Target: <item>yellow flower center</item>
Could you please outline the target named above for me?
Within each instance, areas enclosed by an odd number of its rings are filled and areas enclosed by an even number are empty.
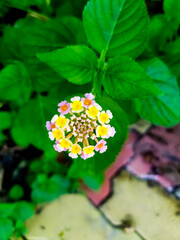
[[[78,144],[74,144],[76,145],[73,145],[71,149],[71,153],[75,154],[79,154],[81,152],[81,148]]]
[[[60,128],[64,128],[66,126],[68,119],[66,118],[64,118],[60,116],[61,117],[58,117],[57,121],[56,119],[56,123]]]
[[[55,128],[56,126],[53,122],[51,125],[51,129]]]
[[[65,103],[65,105],[61,106],[61,110],[64,111],[65,111],[69,108],[68,107]]]
[[[84,105],[89,105],[87,106],[91,105],[92,101],[88,99],[85,99],[84,101]]]
[[[109,119],[108,114],[106,113],[101,113],[99,116],[99,117],[101,121],[101,122],[106,123]]]
[[[64,139],[61,140],[60,145],[63,149],[64,148],[68,149],[71,145],[72,144],[71,141],[64,138]]]
[[[59,129],[55,130],[54,129],[53,134],[54,138],[59,139],[63,137],[63,132]]]
[[[97,117],[97,116],[99,112],[99,110],[94,106],[93,106],[89,108],[88,113],[90,116],[94,118]]]
[[[86,154],[90,154],[93,153],[94,149],[94,146],[90,146],[86,147],[83,149]]]
[[[75,111],[81,111],[83,108],[81,101],[74,101],[72,104],[72,110]]]
[[[106,136],[108,132],[108,128],[104,126],[100,126],[98,130],[99,137],[100,136]]]
[[[103,147],[103,145],[105,144],[101,143],[97,146],[99,149]]]

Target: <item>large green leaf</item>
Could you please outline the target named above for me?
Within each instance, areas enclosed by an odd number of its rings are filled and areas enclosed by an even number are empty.
[[[84,84],[89,82],[93,80],[93,77],[96,70],[97,60],[97,58],[95,54],[90,48],[83,46],[72,46],[57,50],[47,53],[38,54],[38,58],[49,66],[56,71],[56,72],[69,81],[75,84]]]
[[[12,235],[14,229],[13,226],[13,222],[11,220],[7,219],[0,219],[0,239],[3,240],[9,240],[11,236],[11,233]]]
[[[47,120],[51,119],[54,114],[56,113],[57,109],[57,102],[47,97],[43,97],[39,95],[38,97],[32,100],[31,100],[21,108],[17,114],[15,119],[14,124],[11,130],[12,136],[15,142],[20,145],[26,147],[30,144],[32,144],[38,148],[45,150],[49,149],[53,149],[52,146],[51,141],[49,140],[47,132],[45,126]]]
[[[147,38],[148,30],[149,20],[144,0],[90,0],[87,4],[84,10],[83,15],[83,21],[85,28],[86,33],[90,44],[94,48],[100,53],[101,53],[103,49],[107,56],[112,57],[122,55],[128,55],[134,58],[140,55],[143,50]]]
[[[105,74],[103,78],[103,85],[105,89],[110,96],[114,98],[121,99],[127,99],[138,98],[150,95],[156,95],[158,91],[158,90],[154,83],[152,79],[149,78],[143,68],[130,58],[126,56],[121,56],[123,57],[116,57],[112,59],[110,59],[107,65],[107,69]]]
[[[27,73],[26,69],[23,64],[19,62],[15,62],[14,64],[11,64],[2,69],[2,70],[0,73],[0,99],[5,100],[23,99],[25,100],[29,98],[29,96],[31,89],[31,84],[28,73]]]
[[[135,102],[136,109],[140,116],[145,119],[153,123],[154,124],[169,127],[174,125],[180,122],[180,109],[179,105],[180,101],[179,89],[177,84],[176,77],[172,76],[172,75],[166,65],[160,60],[155,58],[156,59],[149,60],[142,62],[142,65],[145,69],[150,77],[154,79],[157,86],[165,95],[161,95],[154,97],[149,97],[141,99],[136,99]]]
[[[99,174],[103,171],[114,162],[120,151],[126,139],[128,131],[128,119],[125,113],[124,112],[117,103],[110,98],[105,96],[101,98],[96,100],[102,107],[105,111],[109,109],[112,113],[113,117],[110,122],[111,126],[115,127],[116,133],[113,137],[107,139],[107,144],[108,148],[106,152],[101,154],[97,152],[95,153],[94,157],[84,160],[79,157],[78,159],[75,159],[74,163],[69,171],[69,176],[76,178],[83,177],[84,177],[83,172],[87,172],[87,176],[90,176],[92,179],[94,174]],[[95,178],[94,177],[95,181],[97,180],[96,176]]]

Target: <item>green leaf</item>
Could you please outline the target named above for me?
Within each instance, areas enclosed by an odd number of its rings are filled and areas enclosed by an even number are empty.
[[[13,230],[14,230],[12,221],[8,219],[0,219],[0,239],[3,240],[9,240],[13,232]]]
[[[95,100],[102,106],[103,110],[109,110],[111,111],[113,115],[113,119],[111,119],[110,124],[110,125],[114,127],[116,131],[116,134],[112,137],[108,139],[107,140],[107,146],[108,148],[106,152],[102,154],[96,152],[94,156],[88,159],[84,160],[80,158],[80,157],[74,160],[74,163],[71,167],[68,174],[70,178],[71,177],[77,178],[82,177],[84,178],[83,172],[87,172],[87,175],[93,177],[93,175],[102,173],[108,166],[113,163],[121,150],[122,147],[127,137],[128,131],[128,120],[126,115],[119,105],[109,97],[104,96],[99,99]],[[76,168],[76,171],[73,169]],[[74,164],[77,166],[73,166]],[[95,179],[97,179],[96,176]]]
[[[135,58],[140,55],[144,48],[148,34],[149,20],[144,0],[104,0],[90,0],[87,4],[84,10],[83,15],[83,21],[85,28],[86,33],[90,44],[94,48],[100,53],[104,50],[108,57],[112,57],[122,55],[128,55],[131,57]]]
[[[31,84],[28,73],[27,73],[26,69],[22,63],[20,62],[16,62],[13,64],[11,64],[2,69],[2,70],[0,73],[0,99],[3,100],[9,100],[20,99],[27,100],[29,97],[31,90]]]
[[[56,83],[61,84],[63,80],[57,73],[50,68],[48,67],[38,59],[35,57],[31,57],[33,58],[28,58],[24,63],[26,67],[32,82],[32,85],[34,90],[39,92],[43,92],[47,91],[52,88]]]
[[[166,65],[160,60],[155,58],[156,59],[149,60],[142,62],[142,65],[145,69],[150,77],[155,80],[156,86],[165,94],[154,97],[149,97],[141,99],[135,99],[135,103],[136,109],[139,114],[142,118],[147,120],[154,124],[163,126],[168,127],[172,126],[180,122],[180,110],[179,106],[180,100],[179,89],[177,84],[176,79],[170,72]]]
[[[10,128],[12,121],[11,114],[12,113],[3,111],[1,112],[0,113],[0,130],[4,130],[5,129]]]
[[[72,43],[70,44],[77,44],[84,45],[88,45],[87,38],[85,33],[84,26],[81,20],[75,17],[70,16],[66,16],[62,18],[61,18],[59,22],[59,24],[63,24],[65,28],[66,28],[69,33],[68,41]]]
[[[28,7],[35,6],[42,8],[45,5],[46,1],[44,0],[25,0],[21,1],[17,0],[6,0],[6,4],[11,7],[12,7],[24,10],[28,10],[30,8]]]
[[[8,11],[9,10],[4,1],[1,1],[0,4],[0,18],[2,18]]]
[[[15,142],[20,145],[26,147],[30,144],[32,144],[38,148],[45,150],[48,150],[53,151],[53,149],[51,141],[49,140],[47,131],[45,127],[46,121],[47,121],[52,118],[52,116],[56,113],[57,109],[57,104],[59,104],[52,99],[38,95],[38,97],[32,100],[31,100],[20,109],[15,119],[14,124],[11,130],[12,136]]]
[[[68,29],[62,24],[59,24],[56,20],[52,19],[48,19],[47,21],[43,21],[35,18],[28,17],[26,18],[20,19],[12,26],[7,25],[4,29],[0,49],[1,54],[0,58],[2,62],[6,64],[10,60],[14,59],[21,60],[28,60],[27,58],[31,57],[36,55],[36,53],[45,52],[49,51],[66,46],[66,45],[71,44],[76,44],[76,42],[72,43],[71,36]]]
[[[164,11],[169,21],[170,20],[175,20],[179,25],[180,23],[180,13],[179,15],[180,9],[180,0],[164,0],[163,5]]]
[[[95,70],[96,72],[97,58],[95,54],[90,48],[83,46],[71,46],[62,49],[56,50],[52,52],[40,54],[37,55],[39,59],[45,63],[64,78],[73,83],[81,85],[90,82],[93,78]]]
[[[2,146],[6,138],[2,131],[0,131],[0,146]]]
[[[27,232],[27,230],[25,226],[23,221],[21,220],[17,220],[15,225],[15,229],[14,234],[16,237],[20,237]]]
[[[29,218],[34,214],[34,208],[33,204],[30,203],[25,201],[20,201],[15,203],[15,208],[11,217],[16,220],[26,221]]]
[[[162,51],[165,52],[167,48],[169,40],[170,41],[172,41],[175,33],[174,28],[174,24],[173,26],[172,22],[169,22],[164,14],[158,14],[152,17],[154,18],[151,19],[150,28],[149,41],[149,45],[154,52],[160,54],[162,54]]]
[[[110,59],[107,65],[107,70],[104,76],[103,81],[103,85],[105,89],[110,96],[114,98],[121,99],[126,99],[139,98],[150,95],[155,95],[159,92],[152,79],[149,78],[143,68],[139,65],[133,60],[128,57],[124,56],[120,57],[116,57],[112,59]]]
[[[15,200],[22,198],[23,194],[24,196],[24,191],[22,187],[19,185],[18,184],[14,185],[10,190],[9,193],[9,197]]]
[[[33,201],[36,203],[40,203],[48,201],[50,201],[56,198],[60,195],[66,193],[70,185],[68,180],[57,175],[53,175],[52,177],[48,178],[47,175],[43,174],[39,174],[35,182],[33,182],[32,187],[32,192],[31,196]]]
[[[6,218],[11,216],[14,210],[15,206],[13,203],[1,203],[0,206],[0,217],[2,218]]]
[[[120,106],[124,112],[125,112],[127,116],[129,121],[129,125],[135,123],[139,120],[139,117],[137,113],[135,108],[134,107],[133,101],[129,100],[125,101],[121,100],[119,100],[117,101]]]

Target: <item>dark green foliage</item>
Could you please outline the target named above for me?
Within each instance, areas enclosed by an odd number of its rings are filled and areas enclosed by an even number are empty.
[[[139,118],[143,118],[154,124],[167,127],[172,126],[180,122],[179,92],[180,74],[180,37],[179,33],[180,23],[179,11],[180,7],[180,0],[163,0],[163,6],[164,14],[161,10],[155,15],[147,0],[147,7],[144,0],[83,0],[79,1],[69,0],[22,0],[2,0],[0,4],[0,33],[0,61],[1,65],[0,78],[0,145],[6,144],[29,153],[24,155],[13,172],[16,176],[17,172],[24,167],[25,177],[22,182],[16,182],[6,190],[4,198],[10,203],[0,203],[0,240],[8,240],[13,233],[17,238],[26,232],[23,222],[33,214],[34,208],[31,201],[35,204],[52,200],[64,193],[77,191],[81,179],[91,188],[98,190],[104,179],[104,172],[116,159],[127,137],[129,125],[135,123]],[[64,100],[68,100],[73,96],[80,96],[91,92],[96,96],[96,100],[105,110],[109,109],[113,114],[112,125],[116,130],[115,137],[108,139],[108,151],[102,154],[98,153],[85,161],[79,158],[73,160],[64,154],[58,154],[53,148],[45,127],[46,121],[50,120],[57,111],[57,104]],[[148,7],[149,13],[151,20],[147,12]],[[30,154],[29,149],[33,149]],[[35,155],[36,150],[39,155]],[[158,4],[154,1],[154,5]]]
[[[157,125],[166,126],[170,127],[178,123],[180,118],[180,110],[179,106],[180,100],[180,95],[178,86],[175,77],[171,74],[169,70],[164,63],[157,59],[154,59],[142,62],[142,65],[145,69],[150,77],[155,80],[157,87],[161,90],[163,94],[156,97],[147,97],[143,99],[139,100],[139,99],[135,100],[136,109],[141,117]]]
[[[69,181],[66,179],[58,175],[53,175],[52,177],[48,178],[47,175],[43,174],[39,174],[36,180],[32,184],[32,198],[33,202],[38,203],[40,203],[52,200],[56,198],[60,195],[66,193],[67,193],[67,191],[70,186]]]
[[[12,234],[13,234],[18,237],[25,233],[26,231],[26,229],[23,223],[26,220],[31,217],[34,213],[34,208],[32,204],[25,201],[18,201],[20,202],[12,203],[1,203],[0,206],[0,239],[5,240],[9,239]]]

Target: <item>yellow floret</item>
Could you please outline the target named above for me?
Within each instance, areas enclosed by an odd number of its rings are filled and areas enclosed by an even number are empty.
[[[67,148],[66,149],[70,148],[70,147],[72,144],[70,140],[64,138],[64,140],[63,138],[60,142],[60,146],[63,148]]]
[[[53,131],[53,135],[55,139],[61,139],[63,136],[63,131],[59,129],[57,129]]]
[[[72,110],[72,111],[76,111],[74,112],[78,111],[82,111],[83,110],[83,106],[81,101],[75,101],[71,104]]]
[[[83,149],[84,153],[90,155],[88,154],[92,154],[94,150],[94,146],[89,146],[87,147],[86,147]]]
[[[105,126],[101,126],[99,127],[98,127],[97,131],[99,136],[103,137],[106,136],[108,132],[108,128]]]
[[[71,149],[71,153],[76,154],[80,154],[81,152],[81,148],[78,144],[74,144]]]
[[[101,113],[99,116],[100,121],[103,123],[104,123],[108,122],[109,118],[108,114],[106,113]]]
[[[95,118],[96,118],[99,112],[99,110],[94,106],[92,106],[92,108],[91,106],[87,112],[90,117]]]
[[[64,128],[67,124],[68,123],[68,119],[64,117],[61,116],[57,118],[59,119],[56,120],[56,123],[60,128]]]

